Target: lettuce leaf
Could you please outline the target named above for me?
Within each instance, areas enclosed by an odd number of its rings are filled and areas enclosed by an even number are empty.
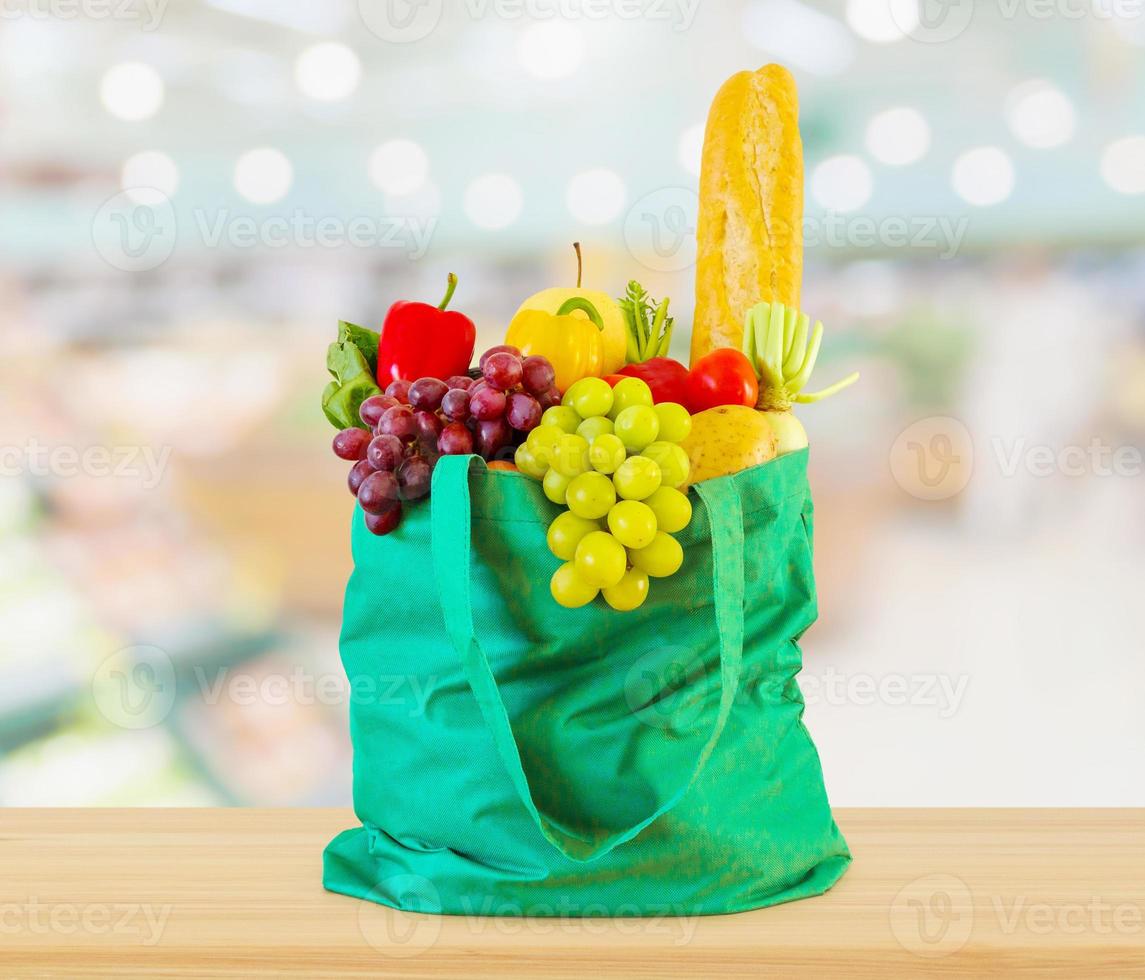
[[[375,380],[379,334],[342,320],[339,324],[338,340],[330,345],[327,352],[327,368],[333,379],[326,387],[322,396],[322,408],[328,420],[339,430],[351,427],[367,428],[360,418],[359,409],[364,400],[382,392]]]

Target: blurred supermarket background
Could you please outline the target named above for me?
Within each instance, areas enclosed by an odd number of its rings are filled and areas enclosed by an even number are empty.
[[[0,32],[0,804],[334,804],[350,799],[346,699],[336,648],[351,502],[318,405],[325,348],[340,317],[376,327],[395,298],[438,298],[447,270],[462,278],[455,303],[480,323],[479,348],[496,342],[521,297],[572,277],[570,241],[586,243],[588,284],[620,293],[630,277],[675,300],[678,356],[687,354],[698,159],[707,104],[726,75],[776,59],[790,64],[800,82],[808,184],[805,307],[830,326],[821,381],[861,368],[862,386],[803,413],[812,440],[822,621],[807,635],[803,691],[836,804],[1145,804],[1143,688],[1145,684],[1145,4],[1111,0],[973,3],[968,0],[420,0],[3,0]]]

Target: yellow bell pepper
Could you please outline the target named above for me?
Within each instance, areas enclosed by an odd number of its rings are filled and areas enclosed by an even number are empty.
[[[518,347],[524,355],[542,355],[550,361],[554,369],[556,387],[563,393],[574,383],[584,377],[601,375],[604,357],[603,320],[595,305],[582,297],[572,297],[553,314],[538,310],[523,310],[517,313],[510,323],[504,343]],[[579,310],[584,313],[588,319],[570,315]]]

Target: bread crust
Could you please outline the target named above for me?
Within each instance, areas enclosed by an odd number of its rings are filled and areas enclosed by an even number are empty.
[[[720,347],[741,348],[744,315],[759,301],[775,301],[799,309],[803,255],[803,157],[798,125],[798,97],[795,81],[788,70],[772,63],[754,72],[741,72],[731,77],[715,96],[707,123],[701,168],[695,314],[691,350],[691,362]]]

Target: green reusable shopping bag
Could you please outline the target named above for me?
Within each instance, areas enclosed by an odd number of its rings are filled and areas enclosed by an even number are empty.
[[[636,612],[616,613],[600,600],[582,609],[564,610],[551,599],[548,581],[559,563],[546,549],[546,527],[558,512],[535,482],[520,474],[488,471],[478,457],[442,457],[435,470],[430,502],[408,508],[394,534],[374,538],[356,509],[352,534],[354,569],[346,594],[340,654],[350,680],[355,812],[362,825],[336,836],[324,854],[324,885],[329,889],[410,911],[474,915],[687,915],[735,912],[820,894],[839,880],[851,857],[829,809],[816,750],[802,722],[803,702],[794,677],[802,667],[798,638],[817,616],[811,552],[812,512],[804,451],[692,488],[693,521],[680,535],[685,564],[672,578],[653,580],[649,600]]]

